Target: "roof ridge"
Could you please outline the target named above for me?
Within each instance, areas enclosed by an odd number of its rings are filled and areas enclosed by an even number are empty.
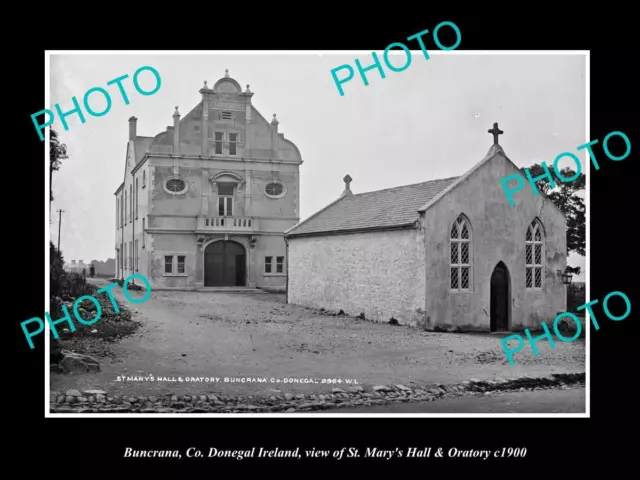
[[[443,178],[424,181],[411,184],[401,185],[394,187],[384,188],[386,189],[375,190],[353,194],[352,197],[354,197],[373,193],[377,193],[381,192],[386,191],[402,188],[415,186],[422,185],[433,182],[451,180],[458,178],[460,176],[453,176],[451,177]]]

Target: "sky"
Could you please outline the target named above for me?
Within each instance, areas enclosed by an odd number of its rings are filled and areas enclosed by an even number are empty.
[[[53,125],[68,148],[69,155],[53,178],[54,201],[51,207],[51,240],[58,242],[59,209],[63,209],[60,244],[65,260],[104,260],[115,255],[115,191],[123,181],[129,116],[137,116],[137,135],[153,137],[173,124],[172,114],[177,105],[183,116],[199,103],[205,79],[210,87],[228,71],[244,88],[249,83],[254,107],[268,120],[277,113],[279,131],[299,147],[304,162],[300,168],[300,213],[303,220],[337,198],[343,192],[345,174],[352,176],[351,190],[357,193],[461,175],[483,159],[494,139],[487,131],[496,121],[504,132],[499,141],[509,158],[521,168],[545,161],[549,166],[560,152],[576,152],[576,147],[589,141],[586,130],[586,64],[585,55],[498,55],[494,54],[472,55],[467,52],[431,52],[427,61],[421,51],[413,51],[409,67],[400,73],[385,68],[384,80],[376,69],[366,72],[370,84],[366,87],[356,71],[353,79],[343,84],[344,96],[340,96],[330,71],[346,63],[354,67],[356,57],[364,67],[373,63],[371,52],[308,54],[135,54],[63,53],[50,55],[50,110],[58,103],[63,112],[73,109],[72,96],[81,103],[87,89],[102,87],[111,93],[112,107],[103,117],[93,117],[84,112],[86,123],[82,124],[77,114],[67,117],[69,131],[65,131],[57,117]],[[142,66],[153,66],[163,79],[159,91],[144,97],[133,88],[132,74]],[[123,82],[130,103],[126,106],[117,88],[106,83],[127,73],[130,77]],[[573,281],[584,281],[585,258],[570,254],[569,264],[584,269]],[[153,75],[146,71],[139,76],[142,90],[151,90],[154,85]],[[107,104],[98,93],[91,96],[91,108],[101,112]],[[389,57],[394,65],[400,66],[407,61],[404,52]],[[564,158],[559,167],[571,166],[571,161]],[[586,153],[579,153],[584,172]]]

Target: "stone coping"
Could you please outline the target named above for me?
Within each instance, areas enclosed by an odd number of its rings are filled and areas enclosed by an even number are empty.
[[[555,374],[543,377],[534,377],[526,376],[513,379],[503,379],[482,381],[473,379],[454,385],[435,384],[423,386],[412,383],[408,385],[376,385],[367,391],[361,386],[338,388],[333,388],[330,394],[286,394],[275,396],[230,396],[218,394],[187,396],[167,395],[146,397],[112,396],[102,390],[69,390],[64,393],[54,391],[50,392],[50,413],[270,413],[283,412],[288,413],[397,403],[430,401],[464,395],[490,394],[505,391],[523,391],[537,389],[565,387],[570,385],[585,384],[585,372],[581,373]]]

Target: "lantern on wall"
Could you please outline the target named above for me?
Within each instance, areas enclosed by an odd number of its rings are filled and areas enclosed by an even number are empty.
[[[568,269],[565,269],[564,273],[559,270],[557,271],[558,275],[562,277],[563,284],[568,285],[572,284],[572,273],[570,273]]]

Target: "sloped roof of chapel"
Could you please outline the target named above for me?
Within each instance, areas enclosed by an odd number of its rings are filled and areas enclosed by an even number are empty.
[[[435,197],[454,182],[458,177],[444,178],[408,185],[357,194],[345,195],[291,229],[285,234],[289,236],[307,235],[393,228],[406,227],[412,226],[419,219],[419,209]]]

